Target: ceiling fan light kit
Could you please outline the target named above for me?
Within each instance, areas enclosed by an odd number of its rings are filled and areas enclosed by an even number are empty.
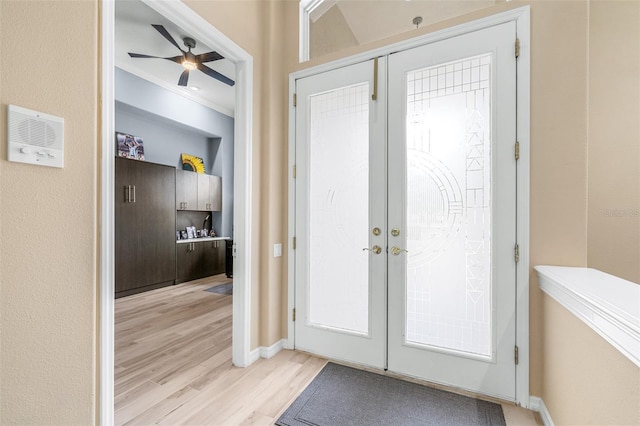
[[[183,37],[183,42],[188,50],[183,50],[169,33],[162,25],[156,24],[151,25],[168,41],[181,51],[181,55],[173,57],[160,57],[129,52],[129,56],[133,58],[148,58],[165,59],[182,65],[184,69],[178,80],[178,86],[187,87],[189,76],[189,72],[197,69],[210,77],[230,86],[236,85],[233,80],[206,66],[204,63],[225,59],[222,55],[214,51],[202,54],[194,55],[191,51],[196,45],[195,39],[188,37]]]

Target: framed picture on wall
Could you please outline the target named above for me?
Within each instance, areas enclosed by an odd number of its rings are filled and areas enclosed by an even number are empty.
[[[119,157],[128,158],[145,161],[144,152],[143,141],[142,137],[132,135],[119,132],[116,132],[116,138],[118,153],[117,153]]]

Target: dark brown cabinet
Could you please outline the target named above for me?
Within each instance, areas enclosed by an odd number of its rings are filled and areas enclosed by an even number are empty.
[[[180,170],[176,170],[176,210],[209,211],[221,211],[222,205],[221,198],[221,177],[205,174],[201,174],[189,171]]]
[[[200,241],[177,243],[177,276],[176,283],[180,283],[223,273],[225,272],[225,240],[215,240],[213,241]]]
[[[198,174],[193,172],[177,169],[175,170],[176,190],[176,210],[198,210]]]
[[[213,251],[212,260],[212,275],[221,274],[225,272],[226,248],[225,240],[217,240],[212,242],[212,246],[211,250]]]
[[[202,174],[198,174],[198,210],[205,211],[221,211],[221,177],[217,176]]]
[[[176,212],[175,189],[176,179],[175,168],[157,164],[116,157],[115,165],[115,298],[173,284],[176,276],[176,263],[175,224]]]

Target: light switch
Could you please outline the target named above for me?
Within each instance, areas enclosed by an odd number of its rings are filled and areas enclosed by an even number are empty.
[[[280,243],[276,243],[278,244],[274,244],[274,257],[281,257],[282,255],[282,244]]]

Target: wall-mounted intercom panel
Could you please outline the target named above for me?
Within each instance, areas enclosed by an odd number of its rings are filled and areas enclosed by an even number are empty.
[[[7,157],[9,161],[62,168],[64,159],[64,119],[13,105],[8,105],[8,153]]]

